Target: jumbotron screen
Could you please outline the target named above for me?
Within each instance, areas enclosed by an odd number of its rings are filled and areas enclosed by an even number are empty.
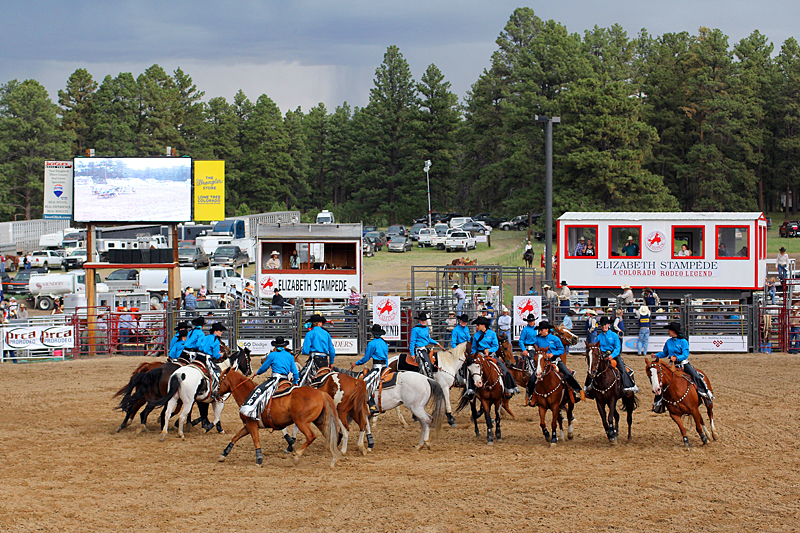
[[[74,163],[74,221],[79,222],[183,222],[191,220],[192,192],[191,158],[87,158],[75,158]]]

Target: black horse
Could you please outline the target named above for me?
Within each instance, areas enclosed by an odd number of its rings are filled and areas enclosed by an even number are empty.
[[[617,441],[620,414],[617,410],[617,400],[622,399],[622,409],[627,412],[628,442],[631,438],[632,413],[638,406],[638,400],[635,395],[624,395],[622,386],[621,373],[626,370],[617,369],[607,357],[603,356],[598,343],[587,344],[586,352],[587,364],[592,381],[591,387],[603,425],[610,443],[614,445]]]

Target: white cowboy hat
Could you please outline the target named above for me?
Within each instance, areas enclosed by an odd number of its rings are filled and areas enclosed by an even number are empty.
[[[645,316],[650,315],[650,311],[648,306],[644,305],[642,305],[639,309],[639,314]]]
[[[623,289],[629,289],[631,288],[630,285],[624,284],[620,287]]]
[[[551,287],[551,286],[547,284],[543,284],[545,285],[542,285],[542,289],[550,289]]]
[[[595,310],[591,309],[587,309],[583,311],[586,314],[590,314],[596,316],[597,314],[597,312]]]
[[[273,250],[270,255],[272,256],[273,255],[280,255],[278,251]]]
[[[662,313],[667,312],[662,308],[658,308],[656,311],[656,313]]]
[[[504,305],[503,304],[502,311],[503,312],[509,312],[509,309]]]
[[[630,241],[632,241],[633,240],[633,236],[628,236],[627,240]]]

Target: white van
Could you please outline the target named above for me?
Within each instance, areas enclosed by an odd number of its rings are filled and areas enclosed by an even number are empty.
[[[461,226],[468,222],[473,222],[473,219],[470,217],[456,217],[451,219],[449,223],[451,228],[456,228]]]
[[[324,210],[318,214],[316,218],[316,224],[331,224],[335,223],[334,214],[326,210]]]

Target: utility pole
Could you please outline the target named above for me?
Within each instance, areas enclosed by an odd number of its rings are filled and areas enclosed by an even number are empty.
[[[552,264],[552,229],[553,225],[552,216],[552,205],[553,201],[552,190],[552,141],[553,123],[560,124],[560,117],[550,117],[542,115],[536,115],[536,122],[544,122],[546,127],[545,151],[546,165],[546,205],[545,238],[545,273],[544,280],[549,282],[552,287],[556,280],[551,279],[553,275]]]
[[[430,190],[429,171],[431,167],[431,160],[426,160],[424,170],[426,174],[427,189],[428,203],[428,227],[432,228],[431,199]]]

